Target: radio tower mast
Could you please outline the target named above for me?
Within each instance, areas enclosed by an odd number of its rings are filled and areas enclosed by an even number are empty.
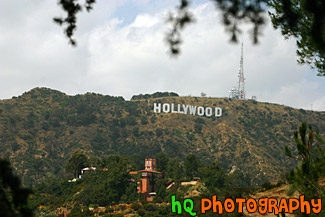
[[[246,99],[245,96],[245,80],[244,76],[243,61],[243,43],[242,41],[241,48],[241,52],[240,67],[238,75],[239,79],[238,86],[238,99],[244,99],[242,100]]]

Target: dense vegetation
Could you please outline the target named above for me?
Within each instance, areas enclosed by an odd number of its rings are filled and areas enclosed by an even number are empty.
[[[176,158],[170,158],[161,152],[154,157],[157,159],[157,165],[163,165],[158,168],[163,174],[163,178],[158,181],[155,187],[156,195],[152,205],[145,202],[142,194],[137,194],[137,185],[135,180],[140,177],[137,175],[130,175],[129,172],[133,170],[137,170],[137,163],[138,155],[133,155],[132,157],[115,155],[110,155],[102,159],[87,158],[86,164],[96,166],[97,170],[84,175],[75,182],[68,182],[67,179],[59,179],[55,177],[48,178],[34,190],[34,194],[31,198],[30,205],[37,211],[38,215],[45,215],[57,212],[58,207],[74,210],[80,216],[93,216],[93,212],[85,213],[80,210],[88,210],[88,207],[106,207],[105,214],[112,213],[117,204],[132,204],[132,208],[127,212],[144,216],[152,215],[159,216],[171,215],[170,208],[161,202],[170,202],[171,195],[176,195],[178,200],[184,200],[184,197],[189,196],[197,200],[201,197],[217,194],[220,199],[226,197],[242,197],[245,192],[254,190],[248,186],[249,180],[242,173],[238,171],[234,173],[228,174],[219,166],[218,162],[204,164],[198,160],[195,155],[188,155],[183,162]],[[180,181],[188,181],[193,179],[193,175],[197,176],[201,178],[201,183],[195,186],[181,186]],[[76,157],[81,155],[77,151],[70,159],[67,164],[73,163],[77,165],[84,160],[75,161]],[[171,182],[175,182],[174,187],[168,190],[166,188]],[[108,167],[107,171],[101,170]],[[162,205],[157,206],[156,202]],[[139,169],[144,169],[144,165]],[[70,172],[74,175],[74,170]],[[194,196],[192,192],[197,192]]]
[[[314,132],[312,126],[302,123],[298,131],[294,131],[294,140],[296,145],[296,149],[298,153],[298,156],[293,155],[290,150],[286,147],[285,149],[286,155],[298,161],[299,163],[295,169],[291,170],[290,174],[287,178],[290,184],[290,189],[288,193],[290,196],[296,191],[298,191],[300,195],[304,195],[308,201],[314,198],[321,198],[324,202],[325,196],[325,188],[319,184],[319,179],[325,177],[325,141],[319,134]],[[298,216],[319,216],[313,213],[309,215],[300,213]],[[322,202],[322,207],[323,213],[325,208],[325,204]]]
[[[165,97],[176,96],[174,97],[180,96],[176,93],[172,92],[157,92],[153,94],[143,94],[135,95],[130,99],[133,100],[149,99],[156,98]]]
[[[131,156],[110,155],[102,159],[98,158],[90,158],[83,154],[75,152],[64,167],[74,176],[76,171],[70,169],[72,165],[81,165],[96,166],[97,170],[88,172],[75,182],[68,182],[66,178],[49,177],[35,189],[33,194],[30,198],[28,209],[26,205],[28,190],[11,191],[17,196],[22,197],[27,210],[35,210],[36,216],[55,216],[66,211],[70,212],[69,216],[121,216],[125,215],[144,216],[175,216],[170,210],[171,195],[175,195],[179,202],[189,197],[194,200],[194,211],[200,216],[215,216],[211,211],[203,215],[199,211],[200,198],[209,198],[213,195],[217,195],[218,199],[222,201],[228,198],[244,198],[251,197],[251,194],[257,190],[268,190],[276,186],[269,183],[264,183],[260,189],[249,186],[250,180],[239,171],[227,173],[219,165],[217,161],[210,163],[203,163],[193,154],[188,155],[183,162],[176,158],[171,159],[167,155],[160,153],[155,156],[157,160],[157,170],[163,172],[163,177],[156,182],[155,189],[156,195],[153,202],[145,202],[142,194],[137,194],[136,181],[139,175],[130,175],[129,171],[143,169],[143,166],[137,167],[139,155],[135,154]],[[320,177],[325,177],[324,163],[325,159],[325,140],[317,133],[315,134],[311,127],[303,123],[299,129],[294,135],[298,155],[294,155],[286,148],[286,155],[300,161],[297,167],[290,172],[284,181],[289,183],[291,187],[288,194],[298,191],[298,195],[305,195],[307,200],[314,198],[325,199],[324,186],[319,184]],[[6,163],[0,175],[0,184],[7,180],[5,173],[16,179]],[[193,186],[181,186],[181,181],[193,180],[194,176],[200,177],[201,181]],[[224,213],[220,216],[244,216],[239,213]],[[165,188],[172,182],[176,183],[172,189]],[[306,215],[296,211],[295,216],[306,216]],[[7,217],[8,209],[0,209]],[[5,185],[0,185],[0,190],[6,189]],[[7,195],[0,191],[0,198]],[[181,216],[189,216],[185,211]],[[3,208],[3,203],[0,203],[0,208]],[[284,184],[278,182],[277,186]],[[314,216],[313,214],[307,216]]]
[[[218,159],[221,167],[228,171],[232,169],[241,171],[246,175],[253,175],[252,184],[261,184],[267,180],[274,181],[278,178],[279,171],[284,173],[286,165],[293,167],[295,162],[285,157],[283,151],[285,145],[294,151],[294,144],[292,140],[292,134],[300,122],[305,121],[312,124],[315,129],[325,129],[325,112],[313,112],[272,104],[249,101],[230,100],[225,98],[169,97],[140,100],[126,101],[121,97],[114,97],[91,93],[83,95],[69,96],[61,92],[45,88],[37,88],[12,99],[0,101],[0,157],[8,158],[25,185],[33,186],[43,181],[47,177],[55,176],[64,177],[64,166],[73,152],[78,151],[92,157],[102,158],[111,154],[131,155],[139,152],[141,159],[153,157],[158,153],[163,152],[169,157],[184,160],[187,155],[194,154],[203,162],[212,162]],[[223,108],[223,114],[221,118],[196,116],[177,114],[159,114],[153,113],[153,102],[211,106],[217,106]]]
[[[13,174],[12,168],[10,167],[10,163],[6,160],[0,159],[0,216],[9,217],[29,217],[33,216],[33,209],[29,208],[27,203],[28,197],[32,192],[30,189],[25,188],[21,186],[20,180],[17,176]]]
[[[309,198],[316,197],[324,198],[324,188],[318,184],[319,178],[325,176],[324,166],[324,132],[316,132],[325,128],[325,112],[316,112],[294,109],[279,105],[249,101],[223,99],[170,96],[160,97],[160,93],[126,102],[122,97],[113,97],[88,93],[84,95],[70,96],[60,92],[44,88],[37,88],[12,99],[0,101],[0,156],[10,160],[16,172],[22,178],[24,185],[36,186],[27,208],[26,199],[30,191],[20,186],[19,180],[11,171],[5,160],[1,162],[0,190],[0,206],[15,210],[17,215],[25,210],[36,209],[38,215],[53,216],[65,209],[71,210],[70,216],[93,216],[94,212],[87,208],[92,207],[98,213],[97,206],[107,207],[103,215],[110,216],[113,212],[143,216],[162,216],[171,215],[170,208],[164,202],[169,202],[171,195],[175,195],[180,201],[189,196],[195,200],[217,194],[220,199],[232,197],[242,197],[263,183],[262,188],[269,188],[274,186],[267,181],[276,181],[281,174],[282,181],[290,183],[291,192],[297,191]],[[129,171],[143,169],[144,158],[155,158],[157,162],[157,170],[162,172],[163,178],[157,182],[155,202],[161,205],[142,201],[143,196],[136,193],[136,177],[130,175]],[[183,104],[221,107],[224,115],[219,118],[167,113],[158,114],[153,113],[153,102]],[[78,176],[81,168],[86,166],[94,166],[98,169],[75,182],[66,181]],[[195,177],[200,177],[202,184],[194,187],[179,185],[181,181],[191,180]],[[300,122],[305,120],[312,125],[302,124],[298,131],[294,132]],[[165,188],[173,179],[175,187],[169,190]],[[10,183],[5,175],[16,182]],[[233,212],[230,216],[241,216]],[[4,206],[1,200],[9,202]],[[15,203],[14,197],[21,198]],[[291,173],[283,173],[291,168]]]

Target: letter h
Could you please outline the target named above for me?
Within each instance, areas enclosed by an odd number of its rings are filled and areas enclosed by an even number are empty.
[[[177,196],[173,195],[171,197],[172,201],[171,202],[172,209],[172,213],[175,213],[176,211],[176,206],[177,208],[177,214],[182,214],[182,206],[180,202],[175,200],[175,197]]]
[[[156,104],[158,103],[154,103],[154,112],[157,113],[161,113],[161,103]]]

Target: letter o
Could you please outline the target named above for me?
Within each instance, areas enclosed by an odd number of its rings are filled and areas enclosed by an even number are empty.
[[[212,115],[212,108],[211,107],[207,107],[205,110],[205,113],[207,117],[211,117]]]
[[[170,104],[166,103],[164,104],[163,105],[163,112],[165,113],[169,113],[170,111]]]
[[[235,210],[235,205],[233,200],[228,198],[228,199],[225,200],[224,204],[224,208],[226,212],[231,213]]]
[[[203,116],[204,114],[204,108],[201,106],[200,105],[197,109],[197,113],[199,116]]]
[[[249,213],[251,213],[256,212],[257,208],[257,204],[255,200],[251,198],[247,200],[246,204],[246,208]]]

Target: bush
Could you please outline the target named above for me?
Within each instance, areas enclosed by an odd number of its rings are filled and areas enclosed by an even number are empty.
[[[114,209],[110,206],[106,207],[104,208],[106,208],[106,212],[109,213],[115,212],[114,211]]]
[[[144,216],[146,212],[144,212],[146,211],[142,208],[137,211],[137,212],[139,216]]]
[[[93,208],[96,209],[100,206],[97,204],[91,204],[90,203],[89,208]]]
[[[138,203],[132,203],[131,208],[136,211],[140,209],[141,208],[143,207]]]

